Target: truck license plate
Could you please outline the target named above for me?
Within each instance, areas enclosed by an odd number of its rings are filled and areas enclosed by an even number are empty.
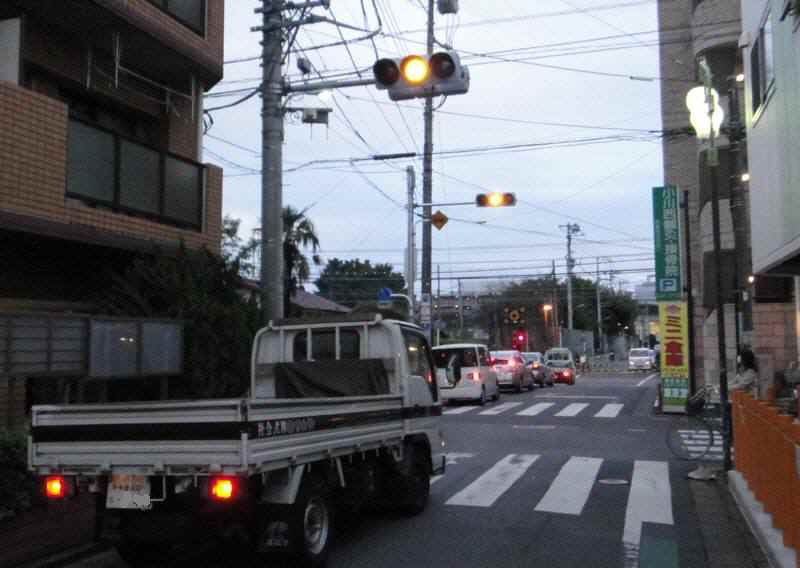
[[[106,507],[110,509],[135,509],[146,510],[151,508],[150,487],[149,477],[137,475],[118,475],[112,475],[108,486]]]

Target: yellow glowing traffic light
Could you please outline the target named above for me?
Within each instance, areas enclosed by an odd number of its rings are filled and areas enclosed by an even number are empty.
[[[373,72],[376,88],[387,91],[391,100],[397,101],[432,96],[464,94],[468,92],[470,80],[468,68],[460,64],[460,59],[457,53],[452,51],[435,52],[430,58],[422,55],[409,55],[402,58],[388,58],[380,59],[373,65]]]
[[[476,205],[479,207],[501,207],[516,206],[516,197],[514,193],[504,192],[492,192],[487,194],[478,194],[476,197]]]
[[[428,78],[430,74],[430,67],[427,60],[421,56],[417,55],[410,55],[403,59],[400,66],[400,71],[403,78],[409,85],[419,85],[425,82]]]

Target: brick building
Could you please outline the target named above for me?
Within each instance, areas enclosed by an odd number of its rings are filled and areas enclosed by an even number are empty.
[[[173,251],[182,241],[189,250],[219,250],[221,233],[222,170],[202,162],[203,93],[222,79],[224,0],[4,0],[0,5],[0,312],[93,312],[93,299],[107,287],[110,269],[123,269],[137,253],[153,251],[154,245]],[[10,392],[0,365],[0,400]],[[13,396],[25,391],[17,386]]]
[[[718,93],[725,118],[716,145],[719,149],[718,183],[721,235],[723,296],[725,303],[727,370],[731,379],[736,370],[737,349],[752,347],[759,361],[764,390],[797,357],[793,327],[784,324],[794,317],[790,281],[763,276],[752,283],[748,280],[753,271],[751,239],[750,184],[741,177],[748,171],[747,158],[749,149],[744,127],[747,119],[743,60],[740,0],[659,0],[660,60],[662,119],[664,129],[676,132],[687,132],[689,113],[685,103],[686,93],[699,83],[698,60],[704,56],[713,74],[713,86]],[[690,251],[691,255],[692,297],[694,301],[694,354],[695,384],[717,384],[719,364],[717,341],[715,271],[711,208],[711,180],[706,162],[708,146],[692,135],[678,134],[665,139],[663,146],[664,182],[688,191]]]

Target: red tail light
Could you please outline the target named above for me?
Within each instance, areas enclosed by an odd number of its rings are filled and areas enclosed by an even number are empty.
[[[67,483],[63,476],[48,476],[45,480],[45,490],[46,496],[50,499],[63,499],[66,495]]]
[[[564,371],[563,374],[564,377],[569,377],[570,375],[570,371]]]
[[[508,366],[512,368],[516,366],[516,361],[512,359],[508,361]]]
[[[538,362],[534,362],[532,366],[533,366],[534,369],[536,369],[540,368],[540,364]]]
[[[220,501],[229,501],[237,497],[239,488],[237,479],[233,477],[215,477],[210,480],[209,487],[210,496],[215,500]]]
[[[475,382],[479,382],[480,380],[480,373],[476,371],[476,372],[471,373],[471,380]]]

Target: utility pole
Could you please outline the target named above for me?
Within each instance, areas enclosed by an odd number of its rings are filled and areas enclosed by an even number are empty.
[[[563,348],[563,344],[559,317],[559,307],[560,299],[558,291],[558,282],[556,274],[556,263],[553,259],[552,264],[553,292],[554,334],[557,333],[558,337],[558,346]],[[554,344],[555,342],[555,335],[554,337]]]
[[[438,306],[436,314],[436,323],[435,325],[436,329],[435,337],[436,339],[435,344],[437,347],[440,343],[440,335],[441,319],[440,315],[441,311],[441,286],[440,269],[440,265],[437,264],[437,289],[436,302]]]
[[[565,228],[567,233],[567,291],[568,313],[568,328],[571,332],[574,328],[573,323],[573,318],[574,312],[573,303],[572,276],[575,263],[572,254],[572,243],[573,235],[580,233],[580,226],[576,224],[570,223],[559,228]]]
[[[261,257],[260,276],[262,296],[261,308],[265,321],[280,319],[284,316],[284,268],[282,206],[282,150],[284,122],[282,105],[283,89],[281,72],[283,45],[283,28],[282,13],[285,0],[273,0],[263,3],[262,8],[256,10],[262,13],[262,83],[261,87],[262,107],[262,160],[261,177],[262,193],[261,216]]]
[[[432,95],[425,96],[424,119],[423,177],[423,204],[432,204],[432,163],[433,141],[433,99]],[[430,205],[424,205],[423,210],[422,261],[422,295],[423,301],[430,301],[432,289],[431,281],[432,277],[432,226],[430,221],[432,210]],[[427,53],[429,57],[433,54],[434,44],[434,6],[435,0],[428,0],[427,15]]]
[[[714,100],[711,94],[712,84],[712,73],[704,57],[699,64],[700,73],[706,92],[709,121],[712,125],[710,130],[709,147],[707,154],[707,162],[710,171],[713,239],[715,272],[714,279],[716,303],[717,341],[719,364],[719,388],[722,424],[723,452],[723,466],[725,471],[731,470],[730,433],[729,435],[730,418],[728,404],[727,359],[726,344],[725,313],[725,299],[723,295],[724,289],[722,275],[722,267],[723,261],[721,247],[721,237],[718,176],[718,151],[715,144],[715,133],[713,125]]]
[[[597,344],[600,351],[603,351],[602,330],[602,312],[601,301],[600,278],[600,258],[596,257],[596,288],[597,332],[598,341]]]
[[[415,246],[415,230],[414,207],[415,173],[413,165],[406,168],[407,184],[407,199],[408,203],[407,220],[407,240],[406,259],[405,276],[409,299],[411,304],[410,308],[413,314],[414,306],[414,290],[416,277],[415,272],[416,255]]]
[[[459,320],[459,337],[463,336],[464,321],[463,308],[463,303],[462,288],[461,279],[458,279],[458,298]]]

